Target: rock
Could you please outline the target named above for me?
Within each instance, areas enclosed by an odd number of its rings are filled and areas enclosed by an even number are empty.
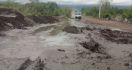
[[[58,49],[58,51],[63,52],[64,52],[66,51],[62,49]]]
[[[125,63],[124,66],[129,66],[130,64],[129,63]]]
[[[63,31],[68,32],[66,33],[71,33],[75,34],[79,33],[79,31],[77,27],[73,26],[67,26],[65,27],[64,27]]]
[[[79,43],[85,48],[88,49],[93,52],[100,53],[104,53],[104,49],[100,44],[96,42],[92,39],[88,42]]]
[[[95,63],[92,63],[92,65],[95,65]]]
[[[35,62],[35,65],[33,69],[36,70],[44,70],[45,65],[44,62],[45,61],[40,60],[42,59],[38,57]]]
[[[110,67],[107,67],[107,70],[111,70]]]

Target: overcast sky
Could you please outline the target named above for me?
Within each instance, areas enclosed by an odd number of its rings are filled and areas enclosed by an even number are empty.
[[[49,1],[56,2],[60,4],[97,4],[98,0],[41,0],[39,1],[45,2]],[[122,5],[132,5],[132,0],[113,0],[112,4],[113,2],[113,4]],[[15,1],[23,3],[30,2],[28,0],[17,0]]]

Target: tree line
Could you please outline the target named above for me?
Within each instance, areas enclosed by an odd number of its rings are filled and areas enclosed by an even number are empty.
[[[89,7],[83,7],[82,10],[81,9],[83,15],[86,16],[91,16],[95,17],[104,18],[115,19],[113,18],[127,19],[132,18],[132,6],[127,7],[125,8],[121,8],[111,5],[111,1],[113,0],[99,0],[99,2],[97,6],[92,7],[88,8]]]
[[[122,8],[121,9],[116,7],[110,7],[112,8],[108,8],[103,10],[102,11],[101,17],[104,18],[113,18],[119,16],[123,18],[132,18],[132,7]],[[88,16],[98,17],[98,7],[91,7],[93,8],[83,7],[85,8],[81,8],[83,9],[81,10],[83,15]]]
[[[62,15],[67,17],[71,17],[70,16],[71,11],[70,8],[64,7],[66,8],[60,8],[57,4],[53,2],[49,2],[45,3],[43,2],[39,2],[39,0],[30,0],[30,3],[23,4],[15,2],[16,1],[10,0],[6,0],[8,1],[0,2],[0,7],[3,8],[12,8],[22,13],[23,15],[28,16],[58,16]]]
[[[46,2],[48,3],[43,2],[39,2],[39,0],[28,0],[31,2],[24,4],[23,4],[15,2],[15,0],[5,0],[7,1],[0,2],[0,7],[5,8],[11,8],[15,9],[23,14],[23,15],[28,16],[63,16],[61,15],[68,17],[72,16],[71,15],[71,9],[67,7],[62,7],[64,8],[59,7],[55,2]],[[112,0],[99,0],[99,4],[96,6],[90,7],[90,9],[88,5],[88,7],[84,7],[81,9],[82,15],[86,16],[90,16],[102,18],[107,18],[111,19],[116,18],[116,17],[125,19],[126,18],[132,18],[132,6],[125,8],[119,8],[112,6],[110,1]]]

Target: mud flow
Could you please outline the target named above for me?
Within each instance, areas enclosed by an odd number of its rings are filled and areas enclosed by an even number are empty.
[[[100,31],[102,36],[106,39],[112,42],[114,42],[124,44],[132,44],[132,33],[128,32],[118,31],[113,31],[109,29],[105,29]]]
[[[58,17],[50,16],[44,16],[38,17],[34,16],[28,17],[24,16],[18,12],[14,10],[10,9],[0,9],[0,70],[132,70],[132,33],[130,32],[126,32],[117,30],[113,30],[108,27],[102,26],[104,25],[94,24],[89,22],[85,23],[86,22],[77,21],[73,19],[65,19],[58,22]],[[3,34],[1,30],[2,29],[10,29],[7,31],[3,31]],[[27,27],[31,23],[33,23],[33,26]],[[25,28],[27,29],[22,29]]]

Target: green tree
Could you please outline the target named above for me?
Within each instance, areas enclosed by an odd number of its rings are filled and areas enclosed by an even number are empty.
[[[71,9],[67,7],[63,7],[65,8],[61,8],[59,12],[60,14],[66,17],[70,17],[71,15]]]
[[[38,0],[29,0],[31,4],[32,3],[38,3],[40,1]]]
[[[26,16],[56,16],[65,15],[67,17],[71,16],[70,15],[70,9],[68,8],[60,8],[56,3],[52,2],[45,3],[43,2],[39,2],[39,0],[29,0],[32,2],[30,3],[24,4],[16,3],[15,0],[10,0],[8,1],[7,1],[0,3],[0,7],[8,8],[12,8],[15,9],[20,12]]]
[[[110,8],[110,4],[112,0],[99,0],[98,4],[99,2],[99,18],[101,18],[101,17],[102,13],[101,15],[102,11],[103,11]]]

